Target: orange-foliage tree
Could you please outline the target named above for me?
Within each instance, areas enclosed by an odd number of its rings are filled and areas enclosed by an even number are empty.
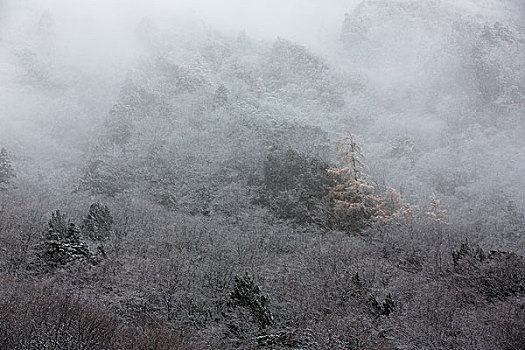
[[[410,219],[417,208],[405,202],[399,193],[393,189],[381,192],[372,184],[361,150],[354,137],[350,136],[341,136],[336,142],[339,166],[327,170],[328,174],[335,179],[335,184],[329,188],[328,197],[332,202],[332,210],[335,216],[335,222],[337,227],[358,231],[374,224],[385,224],[397,219]]]

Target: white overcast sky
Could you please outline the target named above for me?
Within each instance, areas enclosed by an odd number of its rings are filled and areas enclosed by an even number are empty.
[[[305,43],[321,43],[327,40],[337,40],[345,13],[350,11],[363,0],[0,0],[0,29],[20,19],[10,16],[13,8],[27,8],[35,12],[47,10],[61,23],[68,23],[72,31],[80,31],[95,27],[111,28],[120,33],[126,30],[145,17],[151,18],[176,16],[204,22],[212,28],[228,33],[235,34],[244,29],[250,37],[272,40],[279,36]],[[511,3],[518,3],[525,0],[441,0],[452,5],[465,8],[474,8],[479,12],[493,13]]]
[[[337,39],[345,13],[356,4],[358,0],[199,0],[32,0],[0,0],[0,11],[5,12],[14,9],[30,9],[35,12],[47,10],[61,23],[68,23],[73,31],[82,31],[90,27],[113,27],[117,33],[127,30],[142,18],[171,17],[180,17],[204,22],[214,29],[233,35],[244,29],[250,37],[273,40],[278,36],[287,38],[305,43],[326,40],[328,35]],[[2,16],[3,24],[13,24],[14,17]]]
[[[0,44],[8,42],[18,46],[21,37],[20,33],[34,27],[41,15],[46,12],[53,16],[57,38],[57,44],[60,48],[63,59],[73,62],[88,61],[94,66],[102,66],[109,61],[119,61],[136,56],[135,28],[145,17],[153,22],[157,20],[164,22],[171,21],[201,23],[212,29],[227,35],[236,35],[243,31],[251,38],[272,41],[279,37],[285,38],[319,50],[330,47],[339,40],[340,32],[345,13],[351,10],[360,0],[0,0]],[[34,34],[30,34],[26,36],[29,42]]]
[[[329,52],[336,47],[345,13],[350,12],[361,0],[0,0],[0,50],[2,41],[11,43],[18,46],[21,37],[18,33],[25,26],[34,26],[44,11],[50,13],[55,21],[58,45],[65,60],[86,60],[92,62],[93,66],[100,65],[109,60],[117,61],[136,56],[135,28],[145,17],[154,22],[158,20],[197,22],[228,35],[235,35],[244,30],[250,38],[272,41],[278,36],[298,42],[318,51]],[[501,8],[504,3],[520,0],[441,0],[455,6],[491,13],[496,13],[495,6]],[[28,38],[35,35],[29,33]]]

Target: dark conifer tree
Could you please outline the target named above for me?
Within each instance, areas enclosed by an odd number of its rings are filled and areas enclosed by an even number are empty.
[[[67,223],[64,215],[58,210],[52,214],[48,224],[48,229],[44,234],[43,240],[37,248],[37,255],[39,259],[39,265],[49,269],[60,267],[77,260],[84,261],[92,259],[87,244],[81,240],[80,231],[75,224],[71,222]]]
[[[0,189],[6,189],[10,181],[15,175],[7,150],[3,147],[0,151]]]
[[[213,107],[215,109],[224,106],[228,103],[228,90],[225,86],[221,84],[217,89],[214,94]]]
[[[112,231],[113,219],[107,206],[100,203],[93,203],[90,207],[88,213],[84,219],[82,226],[82,232],[92,239],[97,240],[102,240],[106,239],[111,235]]]

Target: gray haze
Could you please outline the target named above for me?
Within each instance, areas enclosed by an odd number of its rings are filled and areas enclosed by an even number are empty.
[[[306,108],[303,102],[291,102],[281,113],[281,117],[324,129],[331,139],[347,130],[361,137],[373,172],[380,174],[385,184],[401,189],[418,202],[438,190],[452,205],[460,205],[459,191],[477,204],[496,192],[509,197],[523,208],[524,200],[522,171],[525,164],[523,106],[524,73],[523,58],[523,4],[519,1],[363,1],[234,1],[26,1],[2,1],[0,11],[0,104],[0,138],[24,161],[18,166],[29,179],[32,171],[58,173],[50,177],[62,183],[73,181],[99,134],[111,109],[122,93],[122,86],[146,60],[163,55],[182,67],[210,42],[226,42],[244,35],[258,47],[252,52],[239,54],[238,60],[257,66],[257,54],[263,57],[270,44],[281,38],[303,45],[329,65],[331,82],[344,106]],[[404,162],[388,156],[392,143],[404,138],[418,148],[418,157],[409,170]],[[207,78],[211,87],[230,80],[227,72],[216,72],[211,67]],[[463,179],[451,189],[442,183],[450,172]],[[231,87],[241,97],[244,88],[231,80]],[[288,100],[297,98],[297,92],[290,93]],[[474,210],[469,203],[462,213]],[[503,35],[496,39],[485,39],[493,35]]]

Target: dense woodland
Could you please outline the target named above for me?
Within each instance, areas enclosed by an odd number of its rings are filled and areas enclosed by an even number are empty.
[[[133,28],[138,57],[120,67],[96,67],[64,58],[60,24],[51,11],[31,11],[18,26],[4,27],[0,41],[0,292],[0,349],[525,349],[525,118],[525,33],[525,9],[519,1],[500,0],[489,2],[494,10],[481,12],[443,0],[399,1],[366,1],[341,14],[341,34],[332,50],[322,50],[281,38],[271,42],[251,38],[246,32],[231,37],[203,25],[144,19]]]

